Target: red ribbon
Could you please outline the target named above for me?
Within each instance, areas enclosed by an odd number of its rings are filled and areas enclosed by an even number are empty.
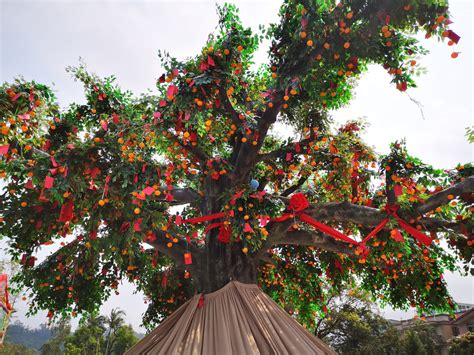
[[[425,234],[420,232],[409,224],[399,216],[398,216],[397,212],[400,206],[396,204],[387,204],[385,208],[389,216],[383,220],[362,240],[360,244],[365,246],[365,243],[370,239],[376,235],[379,231],[383,229],[385,225],[389,222],[390,217],[393,216],[397,221],[401,228],[403,229],[411,235],[421,243],[427,246],[431,245],[432,239]]]
[[[356,245],[362,249],[362,255],[367,255],[368,251],[366,247],[366,242],[372,238],[384,228],[389,221],[390,217],[394,217],[397,221],[400,227],[410,234],[421,243],[428,246],[432,243],[432,239],[412,226],[396,214],[400,206],[396,204],[387,204],[385,209],[388,214],[362,241],[358,242],[333,228],[318,221],[317,221],[302,211],[308,206],[306,198],[303,194],[296,194],[294,201],[298,200],[296,205],[300,207],[296,213],[283,214],[282,216],[270,219],[270,221],[277,222],[281,222],[293,218],[297,218],[303,222],[308,224],[326,234],[338,240],[344,241],[350,244]],[[184,220],[181,222],[195,224],[209,221],[225,217],[227,213],[222,212],[213,214]],[[227,237],[228,231],[224,231],[225,227],[223,222],[217,222],[208,225],[205,229],[205,235],[214,228],[221,227],[219,238],[227,241]],[[290,198],[290,207],[292,201]]]
[[[195,224],[204,222],[220,218],[224,217],[226,214],[223,212],[219,212],[221,213],[217,213],[205,216],[197,217],[181,221],[183,222],[181,223],[188,223]]]
[[[327,234],[333,237],[333,238],[342,240],[351,244],[358,245],[358,242],[353,239],[334,229],[324,224],[313,219],[313,218],[306,214],[302,213],[299,217],[302,221],[307,223],[326,234]]]
[[[203,233],[206,234],[211,230],[215,228],[220,228],[218,237],[218,241],[224,243],[228,243],[230,240],[230,236],[231,232],[230,227],[226,227],[223,222],[215,222],[207,225]],[[205,216],[197,217],[181,221],[181,223],[186,223],[195,224],[210,221],[216,219],[222,218],[228,215],[231,215],[231,213],[219,212],[221,213],[217,213]]]
[[[276,222],[281,222],[295,217],[319,230],[324,233],[336,239],[338,239],[357,246],[362,250],[362,255],[365,256],[369,253],[366,247],[366,242],[372,238],[386,226],[390,219],[390,217],[394,217],[397,221],[400,227],[410,234],[421,243],[428,246],[432,243],[432,239],[425,234],[419,231],[404,220],[397,214],[397,212],[400,206],[396,204],[389,204],[384,208],[389,215],[381,221],[361,242],[359,242],[332,228],[322,223],[317,221],[310,216],[300,211],[296,214],[285,214],[279,217],[273,218],[270,220]],[[300,194],[299,199],[302,198]]]
[[[317,221],[310,216],[304,213],[299,213],[297,214],[285,214],[279,217],[274,218],[270,219],[271,221],[278,222],[284,221],[295,217],[299,218],[301,221],[306,223],[321,231],[326,234],[331,236],[336,239],[342,240],[351,244],[358,245],[357,241],[330,227],[322,223]]]

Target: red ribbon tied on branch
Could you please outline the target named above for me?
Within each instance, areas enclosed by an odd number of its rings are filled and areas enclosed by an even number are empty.
[[[297,213],[289,214],[285,214],[280,217],[274,218],[270,220],[278,222],[286,220],[297,217],[302,221],[310,225],[326,234],[331,236],[336,239],[342,240],[351,244],[358,245],[357,241],[330,227],[322,223],[315,220],[310,216],[302,212],[309,207],[309,203],[306,196],[302,193],[296,193],[291,196],[289,204],[289,209]]]
[[[296,217],[324,233],[332,237],[358,246],[362,251],[362,255],[365,256],[369,253],[366,247],[366,242],[369,240],[382,230],[389,221],[391,217],[394,217],[398,223],[400,227],[413,236],[418,241],[426,246],[431,245],[432,239],[412,226],[400,217],[397,213],[400,207],[398,204],[387,204],[385,211],[387,212],[388,216],[384,219],[360,242],[359,242],[332,228],[322,223],[315,220],[310,216],[302,212],[310,205],[305,195],[301,193],[296,193],[290,198],[289,205],[289,209],[293,211],[293,214],[285,214],[279,217],[271,219],[273,221],[280,222]]]
[[[404,220],[400,217],[397,213],[400,207],[398,204],[386,204],[385,210],[389,215],[377,225],[360,243],[364,250],[366,242],[376,235],[379,231],[383,229],[390,219],[390,217],[394,217],[398,223],[400,227],[411,235],[421,243],[427,246],[431,245],[432,239],[425,234],[419,231]]]

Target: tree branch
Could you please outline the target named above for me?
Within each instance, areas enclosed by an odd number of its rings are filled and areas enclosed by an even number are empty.
[[[316,139],[316,135],[312,132],[309,137],[298,142],[293,142],[279,148],[269,153],[259,154],[257,162],[264,162],[273,161],[280,157],[283,157],[286,153],[299,154],[307,154],[307,145]],[[298,143],[301,151],[297,153],[296,148]]]
[[[232,174],[232,179],[233,187],[240,184],[247,179],[250,172],[258,161],[258,153],[263,144],[266,136],[267,136],[269,127],[275,122],[282,105],[282,100],[283,94],[278,92],[273,101],[273,107],[268,107],[259,117],[257,129],[253,134],[258,134],[258,139],[256,145],[251,144],[249,140],[246,144],[242,144],[239,150],[239,153],[236,159],[235,167]]]
[[[196,202],[200,197],[200,195],[194,190],[190,188],[176,188],[174,186],[172,190],[168,190],[168,192],[172,194],[174,200],[170,203],[176,205],[177,205]],[[166,196],[160,195],[155,198],[155,199],[160,201],[165,200]]]
[[[191,145],[187,145],[182,142],[178,139],[178,137],[171,133],[171,135],[170,139],[174,142],[178,143],[180,146],[188,151],[198,160],[199,164],[203,167],[205,166],[206,162],[209,158],[206,153],[202,151],[197,147]]]
[[[193,262],[197,260],[197,256],[203,253],[198,248],[193,245],[187,243],[185,240],[178,238],[178,242],[173,244],[171,248],[166,245],[172,241],[166,237],[166,233],[159,231],[154,231],[156,239],[152,241],[147,241],[146,243],[154,247],[155,249],[173,259],[178,267],[192,269],[196,263],[189,265],[184,265],[184,253],[188,251],[192,253]]]
[[[433,210],[442,205],[446,204],[450,201],[448,198],[449,195],[455,196],[459,196],[463,194],[470,193],[474,192],[474,176],[470,176],[465,178],[460,182],[433,195],[424,202],[419,203],[415,204],[415,208],[419,214],[423,214]]]
[[[293,231],[287,231],[277,240],[275,245],[291,245],[314,246],[318,248],[337,253],[342,253],[350,255],[354,255],[355,248],[352,248],[346,243],[338,241],[333,238],[321,233],[302,230],[297,230]]]
[[[227,113],[230,114],[230,117],[233,123],[238,127],[242,126],[239,116],[238,112],[235,109],[230,101],[228,96],[226,92],[221,88],[219,91],[219,96],[222,104]]]
[[[354,251],[345,243],[339,242],[326,235],[322,236],[314,232],[302,231],[295,231],[289,232],[288,229],[293,223],[292,219],[281,223],[274,222],[270,223],[267,228],[270,237],[264,242],[260,250],[255,257],[260,258],[264,257],[266,251],[273,246],[281,244],[313,245],[326,250],[350,254]],[[353,204],[346,202],[331,202],[311,206],[304,212],[316,220],[345,223],[349,222],[363,225],[366,227],[374,227],[387,217],[387,212],[375,208]],[[449,202],[448,195],[456,196],[474,191],[474,178],[472,176],[434,195],[423,204],[415,206],[416,215],[409,215],[405,216],[408,220],[415,219],[424,213],[428,212],[441,205]],[[438,218],[422,217],[417,219],[416,223],[422,225],[425,230],[434,232],[450,230],[459,234],[463,233],[463,221],[459,222],[452,222],[443,220]],[[281,198],[286,201],[289,199],[283,196]],[[400,216],[404,219],[403,212]],[[314,235],[318,235],[317,239]]]
[[[290,187],[281,193],[281,196],[285,196],[285,197],[291,194],[297,190],[308,180],[309,176],[309,175],[305,176],[300,177],[300,178],[296,184]]]

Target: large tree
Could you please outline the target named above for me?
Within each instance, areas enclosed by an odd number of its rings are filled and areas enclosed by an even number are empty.
[[[31,289],[30,310],[49,309],[49,316],[60,313],[94,312],[125,277],[151,300],[144,321],[150,325],[168,315],[196,291],[208,293],[219,289],[232,280],[258,284],[278,302],[295,312],[306,326],[313,327],[316,313],[324,314],[328,288],[330,294],[355,283],[376,298],[397,308],[416,307],[421,310],[450,310],[453,306],[442,273],[456,269],[457,259],[465,263],[467,270],[472,260],[473,165],[458,165],[450,170],[436,169],[409,155],[402,142],[394,143],[388,156],[379,156],[362,141],[363,123],[354,121],[335,128],[328,112],[349,103],[360,74],[371,64],[381,64],[391,76],[395,88],[404,92],[415,85],[414,77],[420,70],[417,58],[425,52],[413,35],[419,31],[455,44],[460,39],[452,30],[446,0],[342,0],[284,0],[280,10],[281,21],[255,34],[241,23],[234,5],[218,7],[219,24],[198,55],[182,61],[161,52],[165,73],[158,79],[155,92],[138,97],[117,87],[114,77],[101,78],[88,72],[84,65],[68,69],[84,86],[86,102],[59,109],[52,91],[46,85],[18,80],[0,87],[0,172],[5,181],[0,203],[0,235],[8,237],[11,255],[24,266],[16,282]],[[264,39],[270,40],[269,64],[256,67],[251,58]],[[57,251],[36,265],[35,252],[49,244],[58,245]],[[292,138],[279,138],[274,124],[283,123]],[[364,237],[379,224],[378,233]]]

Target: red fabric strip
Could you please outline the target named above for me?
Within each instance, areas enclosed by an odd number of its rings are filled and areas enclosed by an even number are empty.
[[[422,233],[415,228],[413,227],[401,218],[395,213],[394,216],[397,220],[400,226],[406,231],[413,236],[413,237],[426,246],[427,246],[431,245],[432,241],[432,239],[426,235],[427,234]]]
[[[358,242],[338,231],[328,226],[313,219],[313,218],[306,214],[302,213],[299,217],[302,221],[307,223],[325,233],[333,237],[333,238],[342,240],[347,242],[351,244],[358,245]]]
[[[375,236],[378,232],[382,230],[388,222],[389,220],[389,218],[388,217],[383,220],[360,242],[360,244],[364,244],[370,239]]]
[[[212,220],[224,217],[226,213],[222,212],[221,213],[217,213],[205,216],[197,217],[189,219],[183,221],[183,223],[188,223],[195,224]]]
[[[213,223],[208,225],[205,229],[204,234],[207,234],[209,231],[213,229],[224,225],[223,222],[216,222],[218,223]]]

